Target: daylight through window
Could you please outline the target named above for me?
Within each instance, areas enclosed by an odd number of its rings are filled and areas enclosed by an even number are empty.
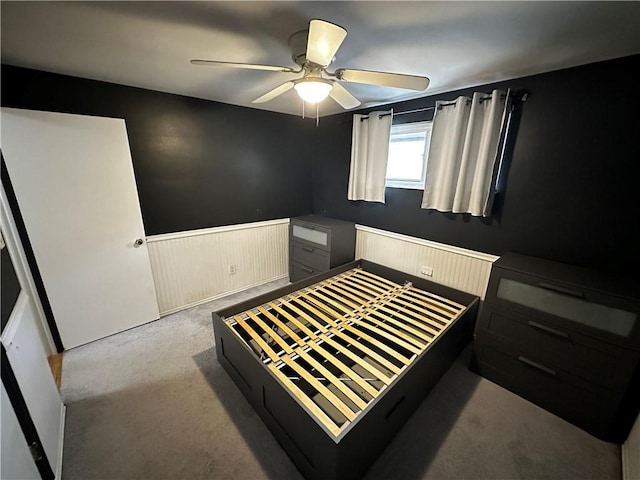
[[[418,122],[412,123],[393,125],[391,131],[386,177],[386,187],[418,189],[424,189],[426,169],[432,122]]]

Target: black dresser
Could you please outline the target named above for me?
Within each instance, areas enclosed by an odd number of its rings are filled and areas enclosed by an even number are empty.
[[[640,289],[637,281],[629,281],[565,264],[509,253],[497,260],[492,267],[486,298],[476,325],[473,370],[500,385],[568,421],[601,439],[617,443],[624,443],[638,412],[640,397]]]
[[[294,282],[312,276],[348,262],[354,260],[355,250],[355,223],[316,215],[307,215],[291,219],[289,227],[289,271],[290,281]]]

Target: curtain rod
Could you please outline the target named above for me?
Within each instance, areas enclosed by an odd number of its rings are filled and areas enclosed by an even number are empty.
[[[437,107],[425,107],[423,108],[422,108],[411,110],[401,112],[387,113],[380,115],[380,117],[390,116],[391,115],[395,116],[409,114],[421,112],[426,111],[433,110]],[[368,115],[363,117],[361,117],[359,121],[363,121],[369,118]]]
[[[386,113],[379,116],[383,117],[391,115],[395,116],[415,113],[432,110],[442,107],[447,106],[455,105],[457,103],[455,101],[447,103],[442,103],[437,107],[427,107],[411,110],[394,113]],[[527,90],[522,90],[524,91],[511,92],[510,96],[522,102],[526,101],[528,97],[529,93]],[[481,98],[480,103],[491,98],[491,94]],[[361,122],[369,118],[368,115],[360,118]]]

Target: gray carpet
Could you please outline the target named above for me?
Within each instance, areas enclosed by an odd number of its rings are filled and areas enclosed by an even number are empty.
[[[210,479],[301,479],[299,473],[216,360],[210,312],[285,284],[275,282],[264,286],[168,316],[159,320],[66,352],[63,360],[62,393],[67,408],[62,479],[160,479],[183,480]],[[469,371],[470,348],[467,348],[368,472],[366,479],[588,479],[617,480],[621,478],[620,447],[603,442]]]

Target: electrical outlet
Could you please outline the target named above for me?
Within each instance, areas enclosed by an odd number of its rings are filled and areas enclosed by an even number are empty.
[[[228,271],[229,275],[233,275],[236,274],[237,268],[238,267],[234,264],[228,266]]]
[[[420,274],[424,276],[432,277],[433,275],[433,269],[430,267],[423,266],[420,270]]]

